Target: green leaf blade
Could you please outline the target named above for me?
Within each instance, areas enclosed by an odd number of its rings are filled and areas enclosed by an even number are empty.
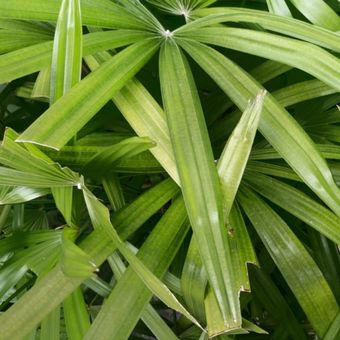
[[[84,299],[82,290],[79,286],[73,293],[64,300],[63,305],[63,311],[65,320],[66,328],[68,339],[73,340],[82,340],[87,331],[90,327],[90,320],[86,305]]]
[[[92,339],[100,334],[101,339],[119,339],[128,338],[152,295],[152,293],[145,285],[142,279],[134,272],[133,268],[128,268],[118,280],[117,284],[113,289],[104,306],[86,335],[86,339]],[[173,258],[189,229],[184,203],[182,197],[177,197],[172,204],[169,209],[163,216],[137,254],[137,257],[152,271],[155,276],[161,278],[170,264]],[[158,249],[157,256],[154,256],[154,248]]]
[[[339,307],[324,277],[312,258],[298,239],[285,223],[272,209],[247,187],[243,186],[239,194],[239,199],[242,207],[250,219],[265,246],[276,264],[282,273],[285,279],[297,298],[314,328],[321,337],[324,336],[328,328],[338,312]]]
[[[98,177],[102,177],[106,174],[107,175],[114,170],[117,163],[126,159],[130,158],[155,146],[155,143],[145,136],[144,138],[138,137],[131,137],[120,142],[110,147],[106,147],[103,151],[99,152],[93,157],[85,164],[84,169],[85,174],[94,176]]]
[[[2,334],[6,334],[10,340],[14,337],[22,337],[28,333],[35,327],[55,308],[85,280],[82,278],[72,278],[63,274],[60,265],[53,269],[24,295],[20,300],[1,316],[0,330]],[[125,239],[140,227],[149,218],[156,212],[174,196],[178,193],[178,188],[174,182],[168,179],[162,182],[142,195],[135,201],[115,215],[113,221],[117,226],[118,231],[121,237]],[[107,238],[103,238],[103,233],[95,231],[88,236],[80,245],[83,250],[94,259],[94,262],[99,265],[101,263],[116,250],[116,246]],[[17,328],[19,319],[22,327]],[[25,273],[28,268],[24,268]]]
[[[81,77],[82,55],[82,27],[80,1],[78,0],[63,0],[61,6],[57,23],[54,42],[52,58],[51,81],[51,88],[50,103],[53,103],[62,96],[77,83],[80,81]]]
[[[156,51],[159,42],[154,39],[150,39],[133,45],[127,48],[118,54],[96,71],[77,84],[72,89],[53,105],[22,134],[16,141],[35,143],[57,149],[59,149],[67,143],[97,112],[113,95],[119,89],[147,62]]]
[[[163,282],[150,271],[141,260],[140,261],[120,238],[110,222],[109,213],[108,209],[101,203],[98,200],[86,187],[84,187],[83,194],[89,213],[94,228],[106,236],[109,237],[121,253],[127,260],[133,270],[149,289],[154,294],[164,302],[169,307],[181,313],[192,322],[203,330],[202,326],[198,322],[185,308],[177,299]],[[88,339],[93,336],[88,335]],[[109,340],[111,337],[107,337]]]
[[[233,131],[222,153],[217,165],[218,172],[221,182],[225,209],[226,219],[228,216],[230,211],[245,169],[250,153],[257,129],[260,120],[260,116],[262,109],[265,93],[264,91],[259,93],[253,101],[249,105],[245,111],[236,127]]]
[[[245,179],[252,188],[265,197],[300,219],[324,235],[337,244],[340,244],[340,218],[323,206],[316,202],[305,194],[292,186],[270,177],[256,173],[247,173]]]
[[[94,26],[100,26],[110,28],[116,28],[139,29],[144,27],[143,23],[122,7],[110,1],[107,1],[99,3],[97,1],[89,0],[81,0],[82,7],[83,19],[85,25]],[[0,17],[8,19],[33,20],[52,22],[56,22],[59,13],[60,1],[55,1],[35,0],[31,1],[28,7],[26,0],[12,0],[9,2],[0,2]]]
[[[139,136],[148,136],[158,144],[150,150],[164,168],[177,184],[180,184],[177,169],[175,162],[167,124],[164,112],[160,106],[143,85],[136,79],[131,79],[121,90],[114,95],[113,101],[122,113],[131,126]],[[86,58],[86,62],[92,70],[97,68],[100,64],[109,58],[109,53],[101,53],[93,57]]]
[[[292,15],[287,5],[284,0],[267,0],[267,5],[270,12],[280,15],[291,17]]]
[[[335,183],[329,168],[325,161],[319,153],[315,145],[297,122],[292,118],[290,114],[281,107],[269,93],[264,101],[262,116],[258,129],[294,170],[315,193],[340,217],[340,199],[339,190]],[[181,40],[181,44],[194,59],[215,81],[221,88],[236,104],[241,110],[246,108],[248,100],[257,94],[261,87],[258,83],[239,67],[230,60],[218,52],[207,46],[193,41],[187,41]]]
[[[295,7],[306,17],[313,23],[320,26],[324,27],[330,30],[336,31],[340,30],[340,19],[336,12],[332,10],[332,9],[325,1],[321,0],[310,0],[307,2],[303,0],[290,0]]]
[[[238,296],[233,279],[231,270],[225,270],[229,267],[230,255],[226,240],[226,235],[224,230],[222,202],[219,183],[208,136],[194,82],[186,61],[178,46],[172,41],[166,41],[162,47],[160,59],[160,75],[163,100],[168,120],[170,133],[184,198],[191,223],[197,241],[200,245],[200,253],[207,271],[210,282],[215,293],[227,328],[238,328],[241,323]]]

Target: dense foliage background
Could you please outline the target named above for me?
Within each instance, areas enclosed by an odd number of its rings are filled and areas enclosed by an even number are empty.
[[[0,339],[208,339],[340,339],[340,190],[340,114],[338,105],[340,101],[340,6],[337,0],[250,0],[246,1],[212,0],[2,0],[0,4],[0,113],[2,143],[0,153]]]

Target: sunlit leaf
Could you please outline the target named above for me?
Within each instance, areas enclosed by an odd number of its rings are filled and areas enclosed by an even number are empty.
[[[259,129],[270,143],[282,156],[294,170],[304,181],[310,187],[340,216],[340,200],[339,189],[335,184],[330,171],[326,163],[317,150],[315,146],[308,136],[297,122],[268,94],[265,98],[263,108]],[[194,59],[203,67],[206,72],[212,76],[225,93],[229,95],[242,110],[246,108],[248,98],[256,94],[260,87],[254,79],[253,79],[238,66],[218,52],[207,46],[193,41],[182,41],[181,43]]]
[[[105,306],[99,314],[96,319],[87,335],[88,339],[99,334],[103,339],[122,338],[126,338],[137,322],[143,311],[151,297],[152,293],[136,273],[133,268],[129,268],[118,276],[118,282],[108,298]],[[138,258],[158,277],[162,277],[180,246],[188,230],[188,226],[186,212],[182,198],[178,198],[173,203],[169,209],[158,223],[150,235],[137,254]],[[123,262],[119,261],[108,260],[113,266],[114,271],[122,271]],[[154,256],[154,248],[158,248],[158,256]],[[117,328],[113,325],[119,325]]]
[[[97,71],[91,74],[75,86],[59,100],[26,130],[17,140],[23,142],[30,142],[58,149],[65,145],[95,114],[114,94],[118,90],[151,58],[158,46],[158,42],[153,39],[149,39],[135,44],[127,48],[118,54],[109,61],[101,66]],[[125,67],[123,73],[121,67]],[[58,112],[57,116],[54,112]]]
[[[221,310],[226,328],[238,328],[241,323],[239,304],[234,280],[230,264],[230,252],[226,238],[226,234],[222,231],[224,225],[221,192],[208,135],[203,118],[203,113],[195,87],[193,78],[186,59],[175,42],[169,40],[162,47],[160,59],[160,78],[164,105],[168,120],[169,129],[177,166],[181,182],[181,187],[190,220],[196,240],[199,244],[199,249],[201,257],[208,275],[209,280]]]
[[[63,303],[63,311],[65,320],[67,335],[70,340],[81,340],[86,332],[90,325],[89,315],[85,304],[84,299],[83,292],[79,286]]]
[[[84,196],[88,209],[91,220],[95,228],[103,234],[108,236],[114,243],[118,249],[127,260],[132,268],[148,288],[167,305],[181,313],[198,326],[201,327],[197,320],[186,310],[166,286],[140,261],[122,241],[113,227],[110,221],[108,211],[87,188],[83,188]]]
[[[60,339],[60,322],[61,310],[59,305],[54,311],[53,311],[42,321],[40,329],[40,334],[41,338],[51,339],[52,340],[56,340]]]
[[[20,186],[17,187],[3,186],[1,187],[0,188],[0,204],[14,204],[21,203],[33,200],[39,197],[47,195],[50,191],[49,190],[44,188],[40,189],[33,188]]]
[[[70,228],[66,228],[63,232],[62,244],[61,261],[61,266],[63,273],[67,276],[78,278],[87,278],[92,275],[96,271],[98,270],[95,264],[89,255],[86,253],[74,243],[78,230]]]
[[[61,6],[59,14],[55,33],[52,57],[51,70],[51,82],[50,103],[53,103],[57,100],[77,83],[80,81],[81,75],[82,53],[82,28],[80,2],[79,0],[63,0]]]

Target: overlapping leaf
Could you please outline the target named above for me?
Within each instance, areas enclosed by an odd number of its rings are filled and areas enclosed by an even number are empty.
[[[196,240],[200,245],[199,249],[201,257],[208,275],[209,281],[217,298],[226,328],[238,328],[241,323],[238,295],[231,268],[230,252],[225,232],[223,231],[224,223],[221,191],[205,124],[203,120],[203,114],[190,69],[186,60],[176,43],[170,39],[162,47],[160,59],[160,77],[163,100],[168,121],[171,139],[181,183],[181,187],[190,220]],[[232,288],[227,291],[226,287]]]
[[[310,255],[284,221],[263,201],[254,193],[246,187],[242,187],[239,198],[241,204],[275,263],[283,274],[285,279],[297,298],[313,326],[320,336],[324,336],[332,321],[338,313],[339,307],[332,292],[329,287],[320,270]]]
[[[79,286],[84,279],[78,278],[72,278],[64,274],[59,266],[53,270],[44,278],[40,281],[17,303],[2,316],[2,321],[0,328],[2,334],[7,334],[9,338],[15,336],[21,336],[28,333],[45,317]],[[174,196],[178,191],[177,187],[170,179],[162,182],[147,192],[118,213],[113,220],[114,224],[118,226],[118,230],[122,238],[125,239],[136,230],[149,218]],[[103,237],[102,232],[94,232],[81,244],[81,248],[90,256],[97,265],[103,262],[116,248],[109,239]],[[11,315],[12,313],[23,320],[22,327],[18,329],[16,320]]]
[[[62,168],[57,164],[35,156],[30,153],[23,145],[20,145],[14,141],[17,135],[13,130],[7,129],[0,151],[0,162],[4,165],[11,168],[0,167],[0,171],[3,175],[0,178],[4,180],[8,175],[8,180],[7,184],[12,185],[25,185],[34,187],[73,186],[77,186],[80,181],[80,176],[67,168]],[[20,182],[20,176],[22,176],[22,180]]]
[[[338,137],[340,117],[336,107],[340,87],[338,18],[335,1],[312,0],[234,1],[221,7],[209,7],[215,0],[125,0],[77,0],[34,1],[14,0],[0,4],[0,54],[0,82],[9,83],[0,87],[0,127],[10,126],[27,137],[16,143],[17,133],[7,128],[0,151],[0,239],[0,303],[1,315],[0,332],[4,338],[91,338],[101,336],[106,339],[136,337],[206,339],[211,335],[228,340],[228,333],[270,333],[269,337],[303,339],[312,331],[329,340],[338,335],[339,287],[339,189],[340,177]],[[250,110],[247,105],[262,89],[264,83],[269,93]],[[188,213],[194,234],[185,236],[190,227],[184,221]],[[153,293],[159,296],[170,308],[154,299],[148,304]],[[241,317],[241,311],[257,322],[256,326]],[[259,124],[260,133],[255,136],[261,103],[263,107]],[[261,269],[252,267],[248,274],[248,262],[261,264]],[[127,238],[141,250],[137,253],[130,243],[123,243]],[[208,330],[203,334],[194,317]],[[63,238],[60,231],[40,231],[63,227]],[[100,265],[108,259],[112,270]],[[182,49],[194,59],[187,60]],[[179,317],[178,309],[189,318]],[[45,113],[48,100],[52,105]],[[160,58],[156,53],[161,45]],[[31,142],[48,146],[34,146]],[[56,26],[55,40],[51,41]]]
[[[117,91],[148,61],[155,52],[159,42],[154,39],[149,39],[133,45],[119,53],[109,61],[101,66],[97,71],[92,73],[74,87],[52,106],[19,137],[17,141],[34,143],[58,149],[65,145],[97,112],[114,94]]]
[[[339,189],[335,184],[330,171],[324,160],[320,155],[311,140],[293,118],[268,94],[264,101],[262,114],[262,118],[260,122],[259,129],[274,148],[276,148],[283,157],[303,180],[309,186],[331,207],[337,215],[340,215],[340,201]],[[234,63],[218,52],[206,46],[193,41],[181,41],[181,43],[190,54],[200,65],[235,102],[241,109],[245,109],[248,98],[255,94],[261,87],[253,79]]]

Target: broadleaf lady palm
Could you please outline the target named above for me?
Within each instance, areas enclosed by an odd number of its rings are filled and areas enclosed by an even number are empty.
[[[251,331],[260,339],[266,332],[275,338],[301,338],[312,332],[321,338],[336,339],[339,334],[340,272],[339,236],[340,226],[339,115],[340,67],[339,6],[333,1],[233,1],[233,8],[224,0],[33,0],[29,4],[22,0],[0,2],[0,110],[5,131],[0,152],[0,209],[1,297],[0,331],[4,339],[28,337],[103,339],[132,339],[153,336],[160,339],[240,338]],[[31,211],[49,216],[42,223],[28,224]],[[37,255],[40,251],[45,255],[40,263]]]

